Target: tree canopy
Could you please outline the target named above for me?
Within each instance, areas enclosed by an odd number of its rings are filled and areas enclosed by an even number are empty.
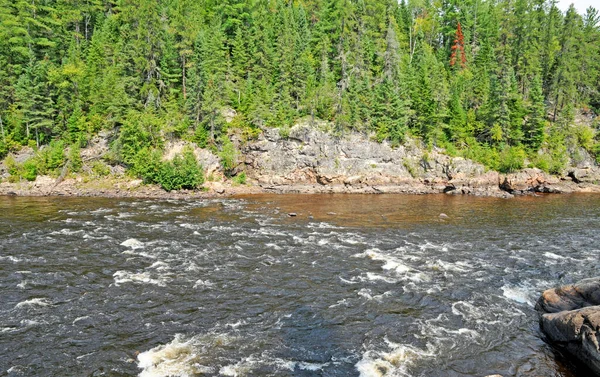
[[[335,133],[360,132],[397,144],[408,135],[422,139],[427,144],[493,155],[514,148],[530,153],[562,146],[573,132],[570,128],[577,110],[600,112],[600,14],[593,7],[579,15],[573,6],[563,14],[553,0],[203,0],[0,0],[0,155],[23,145],[43,145],[57,139],[81,145],[100,129],[121,129],[125,163],[128,151],[159,147],[162,139],[175,137],[190,138],[203,146],[217,144],[228,127],[238,127],[251,133],[263,127],[290,127],[297,119],[308,116],[333,122]],[[229,125],[223,117],[223,109],[234,109],[237,115]],[[134,129],[137,133],[133,139],[127,137]]]

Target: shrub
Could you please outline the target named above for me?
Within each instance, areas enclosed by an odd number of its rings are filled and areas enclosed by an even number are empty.
[[[110,167],[101,161],[94,161],[91,167],[92,172],[95,176],[100,177],[104,177],[109,175],[110,173]]]
[[[594,147],[594,142],[595,134],[594,130],[590,127],[583,125],[579,125],[574,127],[575,136],[576,136],[578,144],[586,150],[588,151],[592,151]]]
[[[142,178],[147,183],[159,183],[162,164],[161,157],[162,159],[162,154],[159,150],[145,147],[136,153],[136,155],[131,160],[131,165],[130,169],[133,174]]]
[[[552,164],[552,157],[545,153],[542,154],[538,154],[535,159],[534,162],[534,166],[548,173],[550,172]]]
[[[160,150],[144,148],[139,151],[132,160],[132,164],[130,170],[133,174],[141,178],[147,183],[153,183],[158,184],[167,191],[186,189],[195,189],[204,183],[204,174],[201,166],[197,161],[192,149],[186,146],[181,155],[177,155],[173,160],[164,162],[161,160],[162,154]]]
[[[226,174],[230,174],[233,169],[237,166],[237,152],[234,145],[229,138],[225,135],[223,135],[222,139],[222,146],[220,152],[218,154],[221,160],[221,164]]]
[[[76,173],[80,171],[83,165],[83,162],[81,157],[80,148],[78,143],[75,143],[70,147],[69,152],[68,159],[70,162],[70,167],[72,172]]]
[[[202,125],[198,125],[194,133],[194,137],[193,139],[197,144],[200,148],[205,148],[208,144],[209,134],[207,129]]]
[[[245,185],[247,180],[247,178],[245,172],[242,172],[233,178],[233,182],[240,185]]]
[[[498,170],[503,173],[508,173],[523,169],[526,156],[525,152],[522,148],[518,147],[505,147],[500,154]]]
[[[4,140],[0,140],[0,159],[3,159],[8,153],[8,145]]]
[[[38,169],[37,162],[34,158],[30,158],[23,163],[22,170],[22,177],[29,181],[34,181],[36,178],[38,174]]]
[[[49,147],[50,148],[47,155],[46,166],[47,169],[52,170],[62,167],[65,161],[64,148],[64,142],[60,141],[52,141]]]
[[[201,167],[198,163],[194,154],[191,148],[186,148],[181,155],[176,156],[172,161],[169,161],[162,164],[160,171],[158,183],[167,191],[186,189],[195,189],[204,183],[204,175]]]

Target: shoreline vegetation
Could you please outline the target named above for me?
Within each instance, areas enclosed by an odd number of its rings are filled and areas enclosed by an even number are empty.
[[[292,127],[288,135],[282,136],[277,129],[266,132],[250,142],[234,138],[230,156],[224,157],[190,143],[175,141],[166,144],[164,154],[145,158],[145,180],[120,165],[111,166],[105,159],[110,150],[110,135],[102,134],[92,139],[88,147],[78,150],[78,161],[73,162],[73,155],[68,152],[53,152],[49,146],[40,150],[26,149],[12,155],[0,165],[0,195],[37,196],[77,196],[155,198],[208,198],[261,193],[285,193],[434,194],[439,193],[508,198],[518,195],[534,195],[538,193],[570,193],[577,192],[600,193],[600,169],[588,158],[582,163],[565,169],[561,175],[552,175],[532,166],[510,173],[500,173],[472,160],[448,156],[445,150],[426,148],[416,140],[410,140],[403,146],[393,147],[388,143],[369,140],[359,134],[338,137],[305,123]],[[44,175],[36,174],[30,179],[26,178],[26,161],[47,161],[53,153],[58,161],[54,169],[46,169]]]
[[[600,13],[592,6],[581,15],[572,6],[564,13],[550,0],[493,1],[339,0],[260,1],[252,0],[88,0],[84,2],[0,0],[0,192],[17,194],[203,196],[234,192],[366,192],[445,193],[496,196],[541,192],[597,191],[600,175]]]

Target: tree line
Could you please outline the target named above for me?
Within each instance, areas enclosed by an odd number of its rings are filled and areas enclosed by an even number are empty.
[[[335,133],[361,132],[377,140],[399,145],[409,136],[421,139],[426,145],[446,148],[447,152],[473,158],[494,169],[509,170],[522,167],[525,160],[547,171],[558,172],[566,165],[567,151],[581,146],[594,155],[600,155],[600,145],[593,129],[573,125],[577,111],[595,114],[600,110],[600,15],[593,7],[579,15],[573,5],[563,14],[551,0],[259,0],[0,0],[0,157],[27,144],[35,148],[54,143],[83,146],[101,129],[118,131],[112,148],[114,161],[132,167],[172,138],[183,138],[214,149],[229,148],[228,131],[234,129],[251,138],[266,127],[279,127],[283,135],[300,118],[329,120]],[[233,120],[226,123],[223,109],[235,109]]]

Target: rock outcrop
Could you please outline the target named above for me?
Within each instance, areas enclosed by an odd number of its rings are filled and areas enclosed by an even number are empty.
[[[549,342],[561,349],[592,370],[595,374],[600,376],[600,278],[584,279],[577,284],[546,290],[536,304],[536,310],[541,313],[540,325]]]
[[[291,128],[288,134],[282,137],[279,129],[266,129],[257,140],[242,146],[243,168],[250,179],[265,189],[277,192],[350,192],[377,193],[440,193],[506,197],[536,192],[556,193],[577,191],[580,178],[591,185],[594,177],[591,170],[578,169],[573,175],[560,178],[547,174],[538,169],[526,169],[513,174],[503,174],[487,170],[483,165],[464,158],[447,156],[440,148],[425,149],[414,140],[409,140],[404,145],[393,147],[386,142],[381,143],[369,140],[360,134],[350,134],[337,137],[315,125],[300,123]]]

